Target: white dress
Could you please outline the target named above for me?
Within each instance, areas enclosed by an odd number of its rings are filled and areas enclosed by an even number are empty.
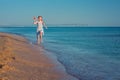
[[[38,35],[41,31],[42,32],[44,36],[44,33],[42,21],[35,21],[34,24],[37,24],[37,33]]]
[[[42,21],[37,21],[37,32],[40,31],[44,32],[43,31],[43,26]]]

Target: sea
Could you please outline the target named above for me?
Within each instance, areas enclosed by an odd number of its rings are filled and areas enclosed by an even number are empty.
[[[57,27],[53,26],[55,27],[48,27],[48,29],[44,29],[44,33],[43,40],[42,44],[41,44],[47,52],[51,52],[52,54],[52,55],[56,56],[58,61],[63,65],[67,73],[75,77],[79,80],[120,80],[120,27],[73,27],[67,26]],[[36,42],[36,27],[32,27],[28,26],[30,27],[0,27],[0,32],[4,32],[11,33],[23,36],[27,38],[31,43],[35,44]]]

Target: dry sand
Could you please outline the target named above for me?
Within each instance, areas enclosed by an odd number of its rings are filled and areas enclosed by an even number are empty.
[[[78,80],[74,78],[66,73],[64,67],[54,59],[52,59],[44,53],[44,49],[43,51],[42,47],[39,47],[36,45],[31,44],[23,37],[11,34],[4,33],[0,33],[0,80]]]

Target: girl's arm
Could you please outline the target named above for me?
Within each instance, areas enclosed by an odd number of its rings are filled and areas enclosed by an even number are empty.
[[[43,25],[47,30],[47,27],[44,21],[43,20]]]
[[[34,20],[33,24],[37,24],[37,21],[35,16],[33,19]]]

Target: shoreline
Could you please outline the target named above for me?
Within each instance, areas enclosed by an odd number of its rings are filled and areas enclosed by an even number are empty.
[[[8,79],[9,80],[41,80],[77,80],[77,79],[70,75],[66,72],[64,66],[60,63],[59,63],[55,57],[53,59],[52,55],[50,58],[51,53],[50,55],[46,54],[42,48],[43,47],[38,47],[37,45],[31,44],[30,43],[25,37],[20,36],[12,34],[4,33],[0,33],[0,39],[7,42],[1,43],[0,42],[1,49],[0,49],[1,51],[4,44],[5,44],[8,47],[9,52],[8,51],[6,56],[6,51],[3,55],[7,58],[11,58],[2,66],[0,66],[0,80]],[[3,64],[5,60],[1,58],[0,61],[1,59],[0,65],[3,61]],[[4,66],[6,66],[5,68],[4,70]],[[5,40],[8,39],[8,41]],[[3,73],[1,72],[2,70],[3,72]],[[1,54],[0,55],[2,58]],[[4,52],[3,50],[2,52]],[[8,55],[9,54],[9,57]]]

